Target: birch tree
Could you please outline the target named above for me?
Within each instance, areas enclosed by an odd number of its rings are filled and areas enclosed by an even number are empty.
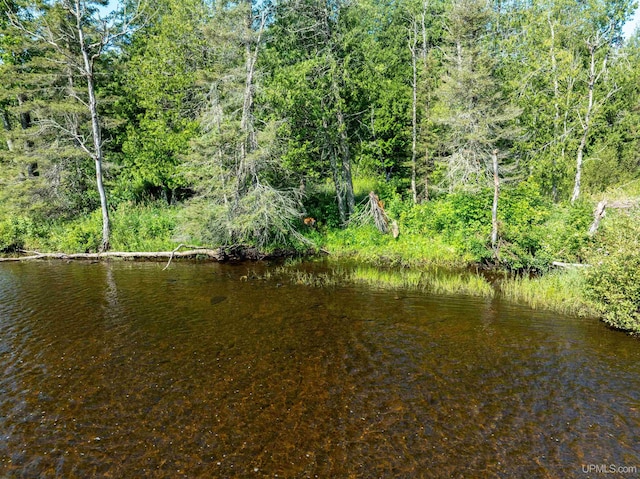
[[[598,32],[584,42],[588,53],[587,58],[588,65],[585,73],[586,91],[582,112],[580,116],[581,134],[576,154],[576,166],[571,203],[573,203],[579,198],[581,191],[582,177],[585,149],[593,125],[594,117],[616,92],[618,88],[609,76],[609,64],[610,58],[613,53],[613,42],[615,38],[615,34],[609,31],[613,26],[612,24],[604,33]],[[602,89],[597,88],[600,84],[604,84]]]
[[[61,0],[50,3],[33,2],[18,10],[10,8],[8,13],[10,23],[32,39],[48,47],[56,57],[54,61],[68,76],[67,94],[88,114],[90,126],[86,131],[79,126],[77,115],[66,115],[64,122],[53,116],[37,118],[37,122],[43,129],[53,129],[69,137],[94,162],[96,186],[99,194],[102,219],[102,239],[99,251],[108,251],[110,231],[109,211],[103,177],[104,149],[102,130],[103,126],[96,91],[96,63],[116,40],[129,33],[131,24],[142,12],[141,3],[136,4],[132,13],[125,10],[118,22],[115,18],[107,20],[101,18],[98,12],[98,7],[108,4],[103,0],[98,1],[80,0]],[[82,88],[76,81],[82,82]]]

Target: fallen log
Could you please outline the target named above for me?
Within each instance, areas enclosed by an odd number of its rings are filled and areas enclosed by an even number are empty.
[[[71,254],[59,253],[49,253],[33,252],[29,256],[9,257],[0,258],[0,262],[16,262],[34,260],[58,259],[63,260],[98,260],[110,258],[151,259],[172,258],[176,257],[180,258],[204,256],[223,262],[226,258],[225,254],[219,249],[193,249],[195,250],[160,252],[115,252],[93,253],[75,253]]]
[[[274,254],[268,255],[260,252],[257,248],[245,246],[237,246],[221,247],[216,249],[200,247],[193,247],[181,244],[172,251],[152,252],[117,252],[89,253],[44,253],[37,251],[20,251],[27,256],[9,257],[0,257],[0,262],[18,262],[34,260],[101,260],[113,258],[128,259],[169,259],[167,267],[173,258],[191,258],[204,257],[221,262],[229,261],[260,260],[269,259],[288,255],[282,252],[274,252]],[[191,248],[184,251],[178,251],[184,247]]]
[[[569,268],[584,268],[591,267],[591,265],[589,264],[575,263],[568,263],[555,261],[551,263],[553,264],[552,265],[556,267]]]

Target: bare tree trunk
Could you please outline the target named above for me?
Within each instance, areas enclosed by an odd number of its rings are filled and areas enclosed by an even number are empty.
[[[605,216],[606,212],[607,200],[603,200],[599,202],[594,212],[594,220],[590,227],[588,232],[589,236],[594,236],[598,229],[600,223],[603,217]]]
[[[350,155],[347,132],[347,128],[342,109],[342,100],[340,94],[338,85],[334,78],[332,82],[333,93],[336,104],[336,118],[339,137],[339,153],[341,160],[341,165],[342,187],[337,194],[344,195],[345,209],[346,216],[344,222],[355,210],[355,199],[351,169],[351,164]]]
[[[494,180],[494,193],[492,209],[492,230],[491,239],[492,249],[494,250],[494,254],[497,258],[498,227],[498,223],[497,214],[498,210],[499,190],[500,186],[498,170],[498,150],[496,149],[492,151],[493,174]]]
[[[340,220],[343,225],[346,224],[348,217],[345,206],[345,200],[344,196],[342,175],[338,166],[337,155],[333,146],[329,146],[328,154],[330,159],[333,182],[336,190],[336,196]],[[326,129],[326,121],[325,123],[325,131]]]
[[[425,174],[424,180],[424,184],[425,194],[424,201],[428,201],[430,200],[429,191],[429,173],[428,175],[429,169],[428,171],[429,163],[429,153],[427,149],[425,156],[425,162],[427,166],[427,171]]]
[[[93,150],[92,154],[95,164],[97,189],[99,193],[101,206],[102,220],[103,225],[102,230],[102,240],[100,248],[100,253],[109,250],[110,236],[110,224],[107,200],[103,182],[102,165],[103,157],[100,120],[95,93],[94,73],[93,68],[94,57],[91,58],[86,44],[82,22],[84,11],[81,7],[80,1],[76,0],[74,13],[76,20],[76,28],[78,36],[78,40],[82,55],[84,67],[83,74],[86,80],[89,98],[89,102],[88,106],[90,111],[93,141]]]
[[[555,28],[549,17],[548,20],[551,38],[550,54],[552,65],[552,70],[554,90],[554,107],[555,111],[554,116],[554,142],[558,142],[559,132],[560,113],[559,94],[559,84],[557,68],[557,62],[555,50]],[[552,154],[551,176],[552,186],[552,201],[557,204],[558,198],[557,162],[555,154]]]
[[[28,130],[32,125],[32,119],[31,115],[29,111],[20,111],[20,121],[21,129],[24,131]],[[32,161],[27,164],[27,177],[30,178],[34,177],[39,176],[38,169],[38,165],[37,161]],[[34,145],[32,141],[27,137],[24,142],[25,148],[24,153],[27,153],[32,149]],[[26,100],[25,95],[19,94],[17,97],[18,104],[21,108],[23,106]]]
[[[428,61],[427,57],[428,49],[426,15],[429,5],[429,0],[423,0],[423,5],[421,15],[422,50],[421,54],[422,58],[424,72],[428,72]],[[431,161],[429,151],[429,146],[425,146],[425,152],[424,163],[425,167],[424,178],[424,200],[428,202],[430,198],[429,193],[429,175],[431,171],[430,166]],[[428,95],[427,99],[424,103],[424,117],[425,119],[429,118],[430,100]]]
[[[254,86],[255,66],[257,62],[261,39],[266,20],[266,15],[262,14],[260,25],[255,38],[254,38],[252,29],[253,23],[253,15],[251,9],[251,1],[247,2],[248,10],[246,25],[245,25],[247,37],[245,41],[245,86],[243,98],[243,103],[240,128],[243,136],[240,146],[240,174],[243,178],[245,174],[245,164],[246,156],[251,152],[257,149],[257,143],[254,126],[253,117],[253,108],[255,85]],[[251,168],[252,181],[257,182],[257,172]]]
[[[576,170],[573,193],[571,199],[571,203],[574,203],[579,197],[581,186],[581,179],[584,151],[589,131],[592,111],[594,103],[594,87],[596,79],[595,66],[595,54],[596,50],[595,46],[588,42],[587,44],[590,52],[590,61],[588,87],[587,108],[584,121],[582,125],[583,133],[577,150],[576,165]]]
[[[417,63],[417,23],[414,19],[413,24],[413,28],[412,37],[409,43],[409,47],[411,52],[412,66],[412,145],[411,168],[411,187],[413,203],[417,205],[417,191],[416,178],[417,174],[416,170],[417,144]]]
[[[355,199],[351,169],[351,164],[349,147],[345,123],[342,111],[339,107],[337,111],[338,126],[340,133],[340,151],[343,181],[344,185],[344,192],[346,204],[347,217],[355,212]]]
[[[590,130],[591,122],[594,106],[594,88],[602,74],[606,71],[607,65],[608,55],[605,55],[599,71],[596,68],[596,53],[603,44],[603,40],[599,37],[592,41],[587,41],[587,46],[590,56],[588,83],[587,107],[584,120],[582,123],[583,132],[577,152],[576,159],[576,170],[573,193],[570,203],[574,203],[578,198],[580,194],[584,151]],[[607,96],[607,99],[613,92],[612,90]]]

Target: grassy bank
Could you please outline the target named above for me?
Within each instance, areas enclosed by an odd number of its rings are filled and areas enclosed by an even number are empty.
[[[586,284],[584,271],[577,269],[570,269],[550,272],[541,276],[533,277],[524,276],[506,278],[499,283],[499,295],[507,300],[527,305],[533,309],[542,309],[564,314],[595,317],[599,315],[595,307],[585,294]]]

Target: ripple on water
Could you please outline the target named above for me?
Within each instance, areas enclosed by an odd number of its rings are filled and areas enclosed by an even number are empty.
[[[391,477],[583,477],[582,464],[640,464],[640,386],[638,342],[596,324],[544,314],[496,302],[463,297],[389,293],[360,287],[325,289],[240,279],[248,274],[242,266],[174,264],[168,271],[153,263],[4,265],[0,271],[0,476],[22,477]]]

